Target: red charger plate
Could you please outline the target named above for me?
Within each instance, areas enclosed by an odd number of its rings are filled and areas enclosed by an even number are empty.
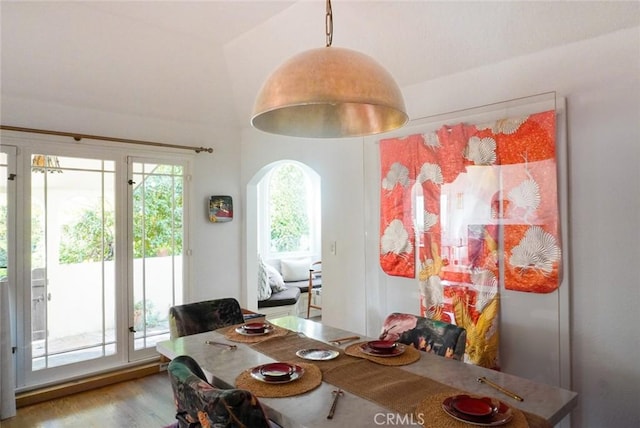
[[[472,425],[490,427],[504,425],[512,419],[513,415],[512,409],[504,403],[498,400],[488,397],[471,396],[466,394],[459,395],[448,397],[443,401],[442,406],[443,410],[450,416],[455,419]],[[472,403],[473,400],[478,400],[486,403],[490,406],[489,402],[496,408],[495,412],[486,414],[487,408],[483,404],[476,401]],[[480,415],[474,413],[478,413],[479,411]]]

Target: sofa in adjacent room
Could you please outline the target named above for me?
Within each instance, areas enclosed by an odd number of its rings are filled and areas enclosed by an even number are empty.
[[[309,278],[312,260],[308,258],[293,258],[289,259],[274,259],[266,261],[259,259],[258,275],[259,279],[258,290],[258,310],[269,318],[291,315],[306,317],[307,301],[309,294]],[[320,290],[322,286],[322,274],[312,275],[312,287],[316,292],[312,293],[313,302],[319,306]],[[311,316],[319,315],[321,311],[313,310]]]

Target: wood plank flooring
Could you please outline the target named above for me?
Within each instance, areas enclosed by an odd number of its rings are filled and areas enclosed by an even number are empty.
[[[167,372],[163,372],[128,381],[32,405],[18,409],[16,417],[4,420],[0,424],[2,428],[129,428],[160,428],[175,422],[175,410],[171,387]]]

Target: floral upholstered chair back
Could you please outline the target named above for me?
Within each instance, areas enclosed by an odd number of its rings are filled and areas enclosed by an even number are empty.
[[[241,428],[256,428],[269,427],[270,423],[258,399],[249,391],[237,389],[217,389],[205,381],[206,377],[196,362],[190,356],[179,356],[170,362],[168,370],[177,411],[176,416],[179,428],[211,428],[218,427]]]
[[[170,307],[169,315],[170,339],[185,336],[213,330],[223,327],[243,323],[244,319],[241,308],[238,301],[232,297],[212,300],[181,305]]]
[[[458,360],[463,360],[466,346],[466,330],[461,327],[448,323],[410,314],[400,313],[392,313],[385,319],[380,336],[381,340],[390,340],[413,346],[419,350]]]

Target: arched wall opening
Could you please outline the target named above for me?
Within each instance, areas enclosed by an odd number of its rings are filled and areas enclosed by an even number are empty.
[[[293,164],[301,168],[306,177],[310,182],[312,200],[310,209],[313,213],[311,232],[314,236],[312,245],[308,254],[297,254],[303,256],[307,255],[314,260],[321,258],[322,251],[321,244],[321,177],[315,170],[304,163],[289,159],[285,159],[270,163],[260,168],[248,182],[246,190],[246,228],[244,237],[245,241],[245,272],[246,278],[245,285],[242,295],[246,308],[253,311],[258,311],[257,291],[258,269],[258,256],[261,252],[260,237],[262,233],[261,228],[266,227],[261,212],[260,205],[264,200],[261,194],[265,185],[265,181],[273,170],[285,164]]]

